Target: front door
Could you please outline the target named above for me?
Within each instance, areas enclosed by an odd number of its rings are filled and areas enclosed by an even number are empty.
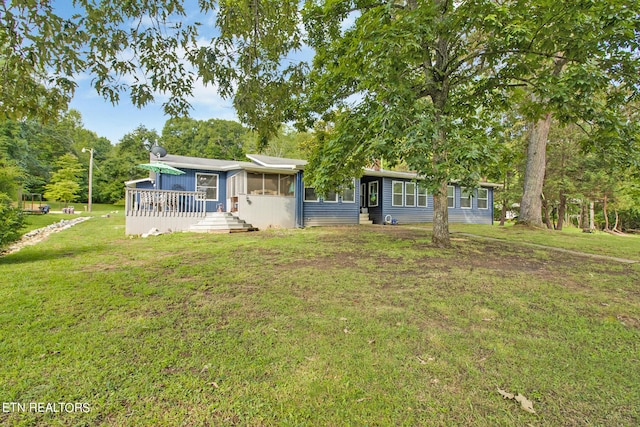
[[[360,196],[360,206],[361,208],[365,208],[367,207],[366,200],[366,190],[367,188],[366,183],[361,183]]]

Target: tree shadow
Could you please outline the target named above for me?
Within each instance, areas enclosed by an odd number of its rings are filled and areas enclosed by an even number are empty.
[[[24,248],[17,252],[10,254],[0,255],[0,265],[7,265],[24,264],[42,261],[54,260],[62,258],[69,258],[81,256],[97,252],[104,250],[104,245],[85,245],[87,246],[75,247],[68,247],[51,250],[43,250],[34,246],[29,246]]]

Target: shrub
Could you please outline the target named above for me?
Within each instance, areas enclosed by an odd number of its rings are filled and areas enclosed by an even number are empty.
[[[22,211],[18,208],[14,207],[10,198],[4,193],[0,193],[0,248],[4,247],[20,238],[20,231],[24,226],[24,217]]]

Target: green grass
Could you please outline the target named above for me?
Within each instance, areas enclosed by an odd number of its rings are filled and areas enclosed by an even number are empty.
[[[121,212],[124,210],[122,206],[118,206],[103,204],[94,204],[92,207],[92,212],[80,212],[78,211],[74,214],[66,214],[56,213],[62,209],[61,204],[55,202],[51,209],[57,212],[41,215],[43,214],[31,214],[25,215],[25,227],[19,231],[24,234],[35,229],[41,228],[60,221],[73,219],[79,216],[101,216],[116,211]]]
[[[583,233],[582,230],[571,227],[566,228],[562,231],[544,230],[537,230],[526,227],[516,226],[509,226],[501,227],[497,225],[489,226],[469,224],[451,224],[450,229],[453,233],[460,232],[501,239],[516,242],[526,242],[595,254],[623,258],[640,261],[640,236],[634,235],[618,236],[599,231],[592,233]]]
[[[433,249],[428,228],[388,227],[321,228],[232,234],[175,234],[146,239],[125,237],[123,216],[97,217],[51,237],[45,242],[0,259],[0,275],[7,278],[0,287],[0,402],[88,402],[90,413],[0,413],[0,425],[136,426],[159,425],[506,425],[638,425],[640,421],[640,293],[640,266],[602,261],[566,254],[559,256],[515,243],[456,237],[450,250]],[[497,393],[497,387],[531,398],[537,414],[529,414]]]

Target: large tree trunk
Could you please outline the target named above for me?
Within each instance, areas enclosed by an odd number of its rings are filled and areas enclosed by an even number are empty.
[[[563,190],[560,190],[559,195],[558,218],[557,226],[556,229],[560,231],[562,230],[565,218],[566,210],[566,199],[567,201],[566,195],[565,195]]]
[[[588,202],[584,201],[583,200],[581,207],[581,212],[580,227],[582,228],[583,232],[589,232],[589,207]]]
[[[440,184],[440,188],[438,192],[434,192],[433,199],[434,203],[433,212],[433,226],[432,243],[438,247],[442,248],[446,248],[450,247],[450,242],[448,222],[447,190],[448,181],[445,181]]]
[[[595,230],[595,221],[594,223],[595,217],[595,203],[592,201],[590,201],[589,208],[589,229],[591,230]]]
[[[547,113],[544,118],[535,123],[532,130],[529,135],[528,141],[527,158],[524,181],[524,192],[522,198],[518,223],[521,224],[536,227],[542,227],[542,190],[544,181],[546,162],[546,149],[548,136],[551,124],[552,117],[551,113]]]
[[[508,200],[504,199],[502,201],[501,217],[500,218],[499,226],[504,226],[506,221],[507,206]]]

